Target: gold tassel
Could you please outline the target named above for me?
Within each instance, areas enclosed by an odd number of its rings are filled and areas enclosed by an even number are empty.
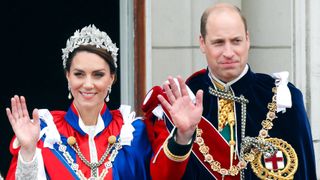
[[[234,128],[233,130],[235,123],[234,113],[233,112],[229,112],[228,117],[228,121],[230,128],[230,137],[231,135],[229,144],[230,146],[230,167],[232,167],[233,163],[233,158],[235,150],[235,146],[234,133]]]

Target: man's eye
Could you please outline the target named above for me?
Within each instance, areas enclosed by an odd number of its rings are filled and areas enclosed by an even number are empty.
[[[211,45],[217,45],[215,46],[221,45],[224,43],[221,41],[215,41],[211,43],[213,44]]]
[[[242,42],[242,40],[241,39],[237,39],[233,41],[235,44],[238,44]]]

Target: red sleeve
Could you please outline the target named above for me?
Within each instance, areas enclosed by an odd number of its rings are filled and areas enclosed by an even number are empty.
[[[14,136],[11,141],[10,144],[10,148],[9,146],[10,152],[11,153],[13,157],[12,158],[8,172],[6,178],[6,180],[15,180],[15,174],[17,165],[18,157],[18,153],[20,149],[20,146],[16,148],[13,147],[13,144],[16,138],[15,136]]]
[[[157,97],[158,93],[164,95],[162,90],[158,85],[148,92],[147,96],[149,98],[144,101],[142,108],[145,113],[145,122],[149,139],[152,146],[153,152],[153,157],[150,166],[150,170],[151,176],[153,180],[172,179],[181,179],[185,171],[189,158],[185,159],[187,160],[177,162],[168,158],[163,149],[162,146],[168,137],[169,133],[163,120],[158,118],[153,115],[152,111],[159,103]]]
[[[17,163],[17,158],[18,160],[17,156],[14,156],[12,159],[9,170],[8,171],[6,178],[6,180],[15,180],[15,175]]]

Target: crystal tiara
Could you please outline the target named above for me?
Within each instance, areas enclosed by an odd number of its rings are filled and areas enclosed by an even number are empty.
[[[117,68],[117,61],[118,49],[116,45],[117,44],[113,44],[111,39],[110,38],[105,32],[101,31],[93,25],[88,25],[90,26],[83,27],[80,32],[77,29],[76,31],[73,36],[72,36],[67,40],[66,44],[66,48],[62,49],[62,53],[63,67],[66,68],[66,62],[68,58],[70,53],[71,53],[77,48],[81,45],[92,45],[98,48],[102,48],[107,50],[107,51],[111,53],[112,59],[113,57],[115,67]]]

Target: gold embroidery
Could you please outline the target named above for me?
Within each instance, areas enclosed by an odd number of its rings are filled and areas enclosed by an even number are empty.
[[[192,148],[190,148],[189,152],[185,155],[181,156],[175,155],[172,153],[170,151],[168,147],[168,140],[166,140],[163,145],[163,150],[166,156],[170,159],[177,162],[181,162],[186,160],[190,155],[192,151]]]
[[[222,131],[225,126],[229,123],[230,123],[229,120],[230,115],[228,114],[232,113],[231,117],[232,115],[233,117],[233,101],[220,98],[219,99],[219,105],[218,124],[218,128],[220,132]]]

